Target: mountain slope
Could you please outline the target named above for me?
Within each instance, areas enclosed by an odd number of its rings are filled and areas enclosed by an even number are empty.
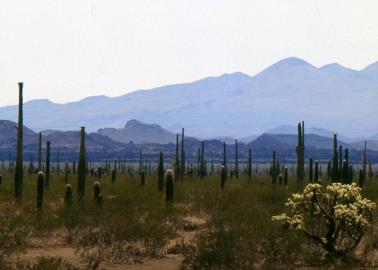
[[[202,79],[195,82],[164,86],[148,90],[141,90],[117,97],[96,96],[87,98],[77,102],[58,104],[45,100],[36,100],[25,103],[25,124],[36,130],[50,129],[69,130],[76,130],[81,126],[86,126],[88,131],[94,131],[103,127],[121,128],[127,120],[136,119],[149,123],[156,123],[174,132],[179,132],[183,126],[189,135],[204,138],[226,136],[241,138],[254,134],[260,134],[264,131],[280,125],[292,125],[303,119],[311,126],[319,126],[342,133],[349,137],[362,137],[378,131],[371,123],[371,115],[378,114],[378,108],[375,103],[378,98],[378,80],[377,65],[374,64],[360,71],[352,70],[337,64],[331,64],[318,68],[298,58],[292,57],[277,62],[253,77],[240,72]],[[4,119],[17,120],[17,106],[0,107],[0,114]],[[353,126],[349,123],[359,123]]]
[[[144,143],[158,143],[162,144],[171,143],[175,143],[176,138],[175,134],[164,129],[156,124],[146,124],[134,119],[129,121],[128,121],[124,128],[122,129],[108,128],[100,129],[96,132],[101,135],[106,136],[110,138],[115,141],[126,143],[132,142],[137,144]]]

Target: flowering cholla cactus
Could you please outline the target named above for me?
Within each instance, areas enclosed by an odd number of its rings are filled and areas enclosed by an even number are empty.
[[[376,205],[375,203],[362,197],[360,193],[361,189],[354,184],[346,185],[339,183],[334,183],[328,186],[323,190],[320,184],[314,183],[307,186],[302,194],[296,193],[291,196],[286,204],[289,209],[289,213],[284,213],[280,215],[271,217],[273,221],[277,221],[282,223],[290,228],[303,232],[306,236],[319,244],[326,250],[328,254],[337,256],[344,255],[354,249],[360,242],[370,225]]]

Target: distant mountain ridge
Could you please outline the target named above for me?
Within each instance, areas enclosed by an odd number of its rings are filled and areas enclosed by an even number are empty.
[[[176,139],[176,135],[155,124],[148,124],[135,120],[131,120],[126,124],[124,129],[104,129],[99,133],[86,133],[86,144],[88,159],[92,161],[103,160],[108,157],[116,159],[123,158],[136,161],[139,157],[139,151],[143,150],[143,158],[156,161],[160,151],[163,151],[168,161],[174,157],[175,149],[175,144],[171,142],[172,138]],[[297,134],[280,134],[264,133],[249,142],[239,141],[239,151],[241,163],[246,157],[248,149],[252,149],[253,157],[256,162],[270,162],[272,151],[277,151],[281,159],[286,162],[294,162],[296,158],[295,148],[297,144]],[[80,131],[66,131],[48,130],[43,133],[43,148],[45,149],[46,141],[50,141],[54,159],[59,148],[61,160],[77,160],[80,138]],[[331,137],[305,133],[306,158],[310,157],[324,161],[329,160],[332,155],[333,142]],[[16,148],[16,123],[5,120],[0,120],[0,160],[8,159],[10,155],[14,155]],[[227,137],[221,137],[217,139],[205,140],[206,160],[223,160],[223,142],[226,138],[228,160],[234,159],[234,150],[235,140]],[[38,133],[24,126],[24,150],[25,158],[36,157],[38,146]],[[199,148],[202,140],[191,137],[185,137],[185,153],[189,161],[195,162]],[[364,142],[345,143],[339,139],[339,145],[350,150],[350,157],[352,161],[359,162]],[[368,149],[368,158],[374,162],[378,162],[378,140],[371,140],[367,141]],[[140,143],[132,142],[131,136],[139,136]],[[104,134],[104,130],[114,137],[112,139]],[[125,142],[117,141],[123,139]],[[168,138],[168,142],[163,142]]]
[[[194,82],[163,86],[148,90],[140,90],[117,97],[97,96],[86,98],[80,101],[58,104],[45,100],[34,100],[26,103],[24,107],[26,125],[37,131],[49,129],[64,130],[75,130],[84,125],[90,133],[104,127],[122,128],[125,121],[136,119],[143,122],[156,123],[177,134],[183,126],[191,136],[203,138],[222,136],[240,138],[262,133],[277,126],[288,125],[304,120],[312,126],[319,126],[329,130],[333,130],[348,137],[361,137],[378,132],[378,125],[372,125],[370,116],[378,114],[378,107],[375,102],[378,98],[378,61],[359,71],[347,68],[335,63],[323,66],[318,68],[299,58],[291,57],[277,62],[254,76],[250,76],[240,72],[202,79]],[[17,106],[0,107],[0,114],[3,119],[17,120]],[[25,82],[24,92],[28,91],[27,82]]]

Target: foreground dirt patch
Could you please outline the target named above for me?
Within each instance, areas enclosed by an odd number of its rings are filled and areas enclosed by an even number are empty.
[[[105,263],[101,264],[100,269],[108,269],[119,270],[123,269],[128,270],[134,270],[138,269],[145,270],[176,270],[180,269],[180,266],[183,259],[181,255],[174,254],[170,254],[158,259],[147,259],[143,260],[140,264],[130,265],[108,264]],[[32,248],[28,250],[26,254],[21,257],[21,261],[28,262],[37,262],[38,257],[44,256],[48,256],[53,257],[58,256],[64,259],[70,263],[78,266],[85,267],[85,263],[82,262],[80,258],[75,254],[75,250],[70,247],[55,247],[53,248]]]

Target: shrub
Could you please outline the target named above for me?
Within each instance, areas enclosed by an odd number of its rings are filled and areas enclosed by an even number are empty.
[[[0,269],[6,268],[8,260],[12,255],[16,255],[24,252],[26,246],[30,228],[23,222],[13,217],[1,217],[0,222]]]
[[[272,220],[281,222],[290,228],[303,232],[305,236],[319,244],[327,253],[327,255],[339,256],[343,256],[354,250],[360,242],[367,230],[371,225],[373,214],[376,204],[370,200],[366,199],[361,196],[361,189],[354,184],[346,185],[339,183],[334,183],[323,190],[320,184],[309,184],[301,194],[297,193],[292,195],[288,200],[286,204],[288,212],[277,216],[273,216]]]

